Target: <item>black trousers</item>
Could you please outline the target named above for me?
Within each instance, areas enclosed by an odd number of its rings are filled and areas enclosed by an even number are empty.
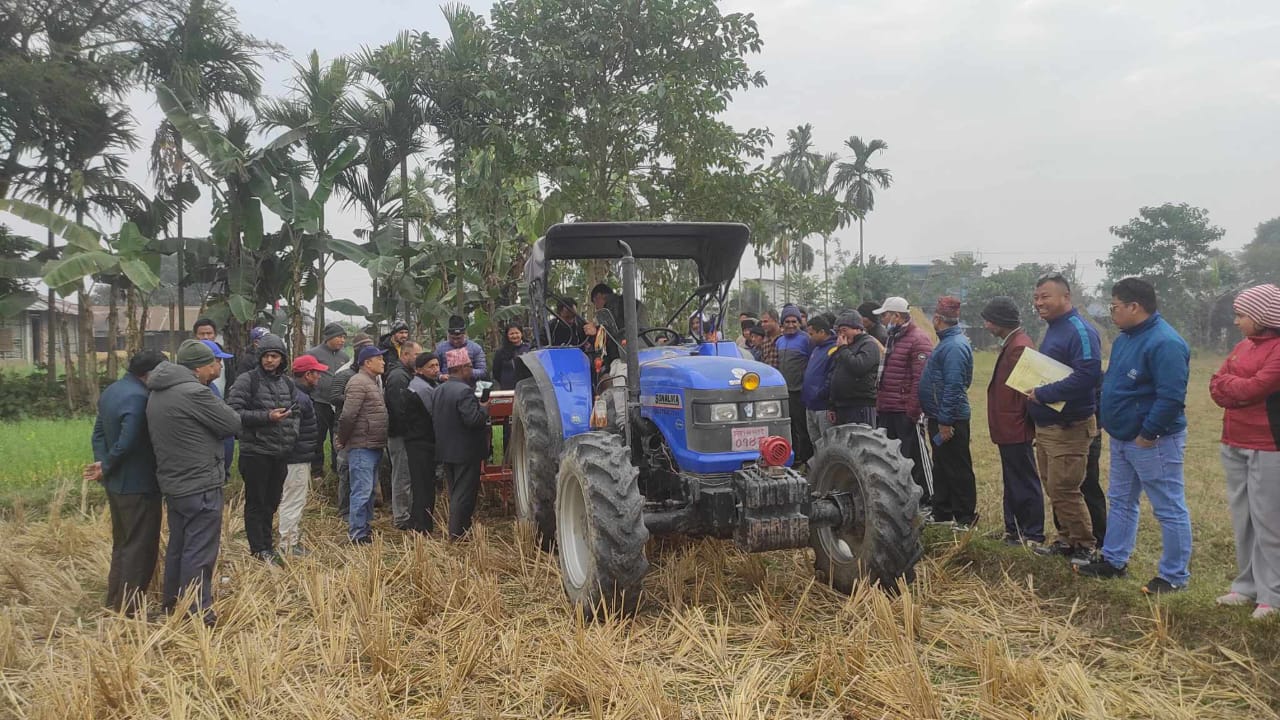
[[[793,465],[799,465],[808,461],[813,455],[813,445],[808,433],[806,409],[801,399],[801,391],[791,391],[789,395],[789,412],[791,421],[792,439],[792,445],[794,453]]]
[[[897,439],[901,441],[900,450],[902,456],[911,460],[913,464],[912,475],[916,483],[922,490],[923,494],[920,502],[922,509],[931,506],[932,498],[926,482],[921,456],[921,450],[916,424],[906,413],[896,412],[877,412],[877,420],[880,427],[885,430],[890,439]]]
[[[836,424],[848,424],[855,423],[868,425],[874,428],[877,424],[876,410],[874,405],[867,406],[857,406],[835,407],[834,411],[836,415]]]
[[[257,553],[274,550],[274,539],[272,529],[274,517],[279,507],[284,482],[287,472],[287,463],[284,458],[256,455],[246,455],[242,453],[239,458],[239,469],[244,481],[245,506],[244,511],[245,530],[251,553]]]
[[[943,521],[952,520],[962,524],[971,524],[976,518],[976,479],[973,469],[970,446],[970,420],[960,420],[953,424],[954,433],[951,439],[939,445],[933,444],[933,461],[934,493],[932,505],[934,519]],[[935,419],[928,419],[928,434],[931,438],[939,434],[939,424]]]
[[[107,496],[112,528],[112,550],[107,585],[105,604],[108,609],[120,611],[131,617],[139,608],[153,578],[158,557],[163,511],[162,499],[160,493],[142,494],[118,494],[108,491]]]
[[[408,529],[420,532],[431,532],[434,528],[433,512],[435,507],[437,487],[437,473],[435,457],[435,447],[433,443],[406,439],[405,446],[409,467],[411,496],[410,517]]]
[[[1100,477],[1100,460],[1102,441],[1102,432],[1092,439],[1088,452],[1086,476],[1081,486],[1081,491],[1091,519],[1093,532],[1098,548],[1102,547],[1107,525],[1107,504],[1106,495],[1101,486]],[[1056,530],[1061,527],[1055,510],[1053,519]]]
[[[1006,537],[1039,542],[1044,542],[1044,499],[1042,483],[1038,473],[1033,442],[1022,443],[997,445],[1001,458],[1003,493],[1003,518]]]
[[[329,439],[331,447],[337,430],[335,412],[332,406],[326,403],[315,402],[314,405],[316,413],[317,429],[319,440],[317,446],[316,455],[312,463],[313,473],[323,472],[324,462],[324,447],[326,435]],[[334,472],[337,473],[337,450],[333,449],[331,455],[330,465]]]
[[[458,539],[465,535],[472,525],[472,521],[477,502],[480,483],[480,459],[471,462],[461,463],[444,463],[449,480],[449,500],[450,504],[449,525],[450,539]]]

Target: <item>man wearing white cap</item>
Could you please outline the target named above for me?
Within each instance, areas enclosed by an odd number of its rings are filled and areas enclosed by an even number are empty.
[[[921,499],[922,511],[931,512],[931,498],[925,478],[918,432],[916,427],[923,416],[917,391],[927,362],[933,350],[933,343],[929,336],[913,322],[907,300],[898,295],[886,299],[879,309],[874,311],[886,328],[888,336],[883,372],[877,396],[876,410],[879,426],[884,429],[890,438],[901,440],[900,453],[913,461],[913,477],[924,493]]]

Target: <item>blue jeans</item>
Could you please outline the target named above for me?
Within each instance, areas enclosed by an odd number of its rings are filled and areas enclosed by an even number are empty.
[[[1132,441],[1110,440],[1111,455],[1108,496],[1110,505],[1106,535],[1101,553],[1104,560],[1116,567],[1126,566],[1137,541],[1141,492],[1145,491],[1162,533],[1162,554],[1157,570],[1157,576],[1176,586],[1185,586],[1190,579],[1189,566],[1192,550],[1192,531],[1185,496],[1183,465],[1186,435],[1184,431],[1157,439],[1154,448],[1142,448]]]
[[[352,448],[347,451],[349,471],[350,503],[349,512],[349,540],[355,541],[367,538],[371,533],[370,525],[373,514],[373,493],[377,475],[377,470],[382,454],[381,449]]]

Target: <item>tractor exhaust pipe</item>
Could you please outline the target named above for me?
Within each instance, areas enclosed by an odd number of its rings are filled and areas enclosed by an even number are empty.
[[[623,424],[627,446],[635,452],[635,445],[632,441],[632,419],[638,415],[640,403],[639,371],[638,309],[636,279],[636,261],[629,245],[621,240],[617,240],[623,254],[621,260],[624,311],[626,316],[625,328],[627,379],[627,405],[626,420]]]

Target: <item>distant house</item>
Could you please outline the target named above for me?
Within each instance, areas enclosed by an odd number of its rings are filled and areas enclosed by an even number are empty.
[[[9,318],[0,318],[0,367],[28,367],[38,364],[45,364],[47,352],[48,333],[47,328],[48,306],[45,298],[38,298],[20,314]],[[77,303],[56,298],[54,307],[56,322],[69,322],[68,334],[71,347],[64,349],[60,328],[55,328],[54,334],[56,359],[60,359],[66,350],[73,354],[78,350],[76,326],[78,310]]]
[[[172,325],[169,305],[159,305],[147,307],[144,343],[145,349],[168,351],[173,346],[192,336],[192,327],[201,314],[201,308],[192,306],[185,307],[182,312],[174,315]],[[109,307],[97,306],[91,309],[93,316],[95,351],[106,352],[113,346],[116,351],[127,349],[128,318],[124,307],[117,307],[118,334],[113,338],[108,338],[109,320]]]

